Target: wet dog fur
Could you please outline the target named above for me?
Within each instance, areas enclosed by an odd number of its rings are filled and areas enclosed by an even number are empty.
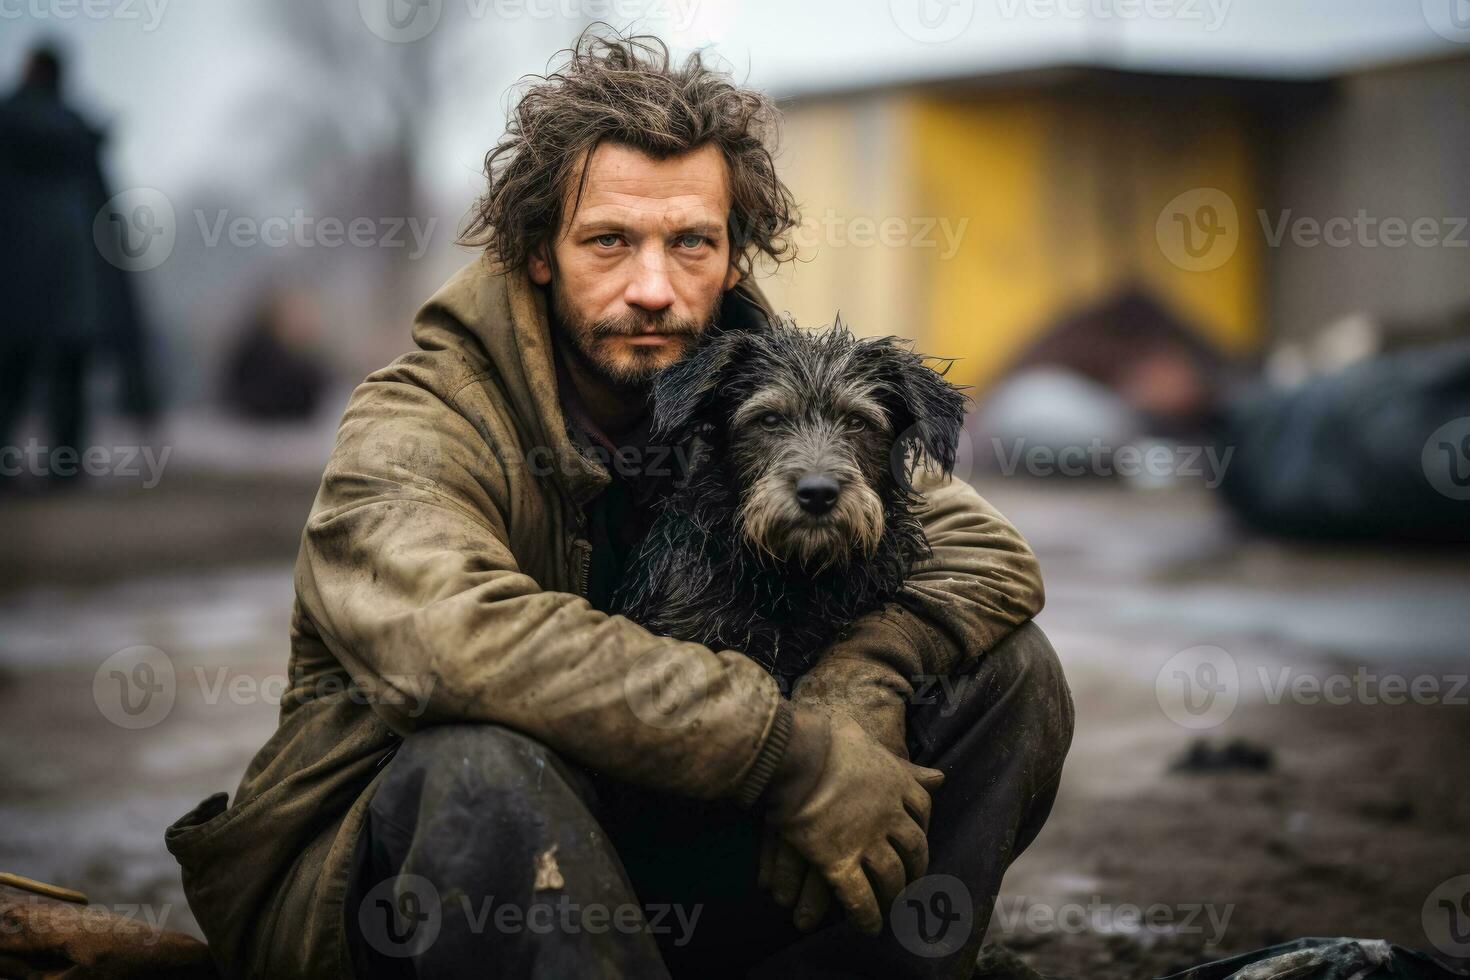
[[[660,634],[744,653],[787,681],[798,675],[855,619],[897,597],[913,563],[928,555],[912,481],[918,466],[930,465],[948,474],[953,468],[965,403],[965,395],[897,338],[857,338],[839,322],[817,331],[803,330],[786,320],[758,328],[714,333],[686,358],[663,372],[654,381],[654,442],[689,448],[690,469],[670,482],[657,519],[637,549],[614,598],[614,609]]]

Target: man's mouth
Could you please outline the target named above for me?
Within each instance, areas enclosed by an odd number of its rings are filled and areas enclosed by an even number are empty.
[[[649,334],[623,335],[623,340],[630,345],[639,346],[662,346],[684,336],[684,334],[655,333]]]

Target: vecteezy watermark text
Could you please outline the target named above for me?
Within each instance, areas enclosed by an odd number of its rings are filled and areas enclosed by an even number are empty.
[[[259,677],[227,667],[206,668],[197,665],[181,677],[172,657],[154,646],[140,645],[117,651],[102,661],[93,677],[93,699],[101,714],[115,725],[131,731],[151,728],[168,718],[177,700],[181,683],[192,680],[203,703],[211,707],[226,703],[238,706],[260,704],[278,707],[284,702],[303,703],[318,700],[344,700],[364,706],[386,707],[407,718],[418,718],[426,712],[438,679],[433,673],[393,673],[355,678],[339,673],[310,674],[297,669]]]
[[[827,208],[820,217],[806,216],[791,233],[791,239],[798,249],[847,248],[913,248],[938,250],[938,259],[947,261],[957,254],[970,221],[969,217],[951,218],[947,216],[849,215]]]
[[[1182,477],[1203,479],[1206,488],[1215,489],[1221,484],[1235,449],[1232,445],[1226,447],[1166,444],[1109,446],[1096,437],[1086,445],[1078,444],[1064,446],[1032,445],[1022,436],[1008,442],[992,436],[991,443],[999,470],[1006,477],[1022,471],[1032,476],[1155,478]]]
[[[406,255],[412,261],[425,255],[438,218],[432,217],[422,222],[416,217],[355,217],[347,221],[333,216],[314,216],[299,207],[288,216],[278,215],[259,219],[249,216],[230,216],[228,209],[219,209],[211,216],[201,209],[194,212],[204,246],[208,248],[216,247],[222,239],[237,248],[253,247],[258,244],[273,248],[292,246],[303,248],[338,248],[344,245],[356,248],[407,248],[412,238],[412,248]]]
[[[1221,906],[1208,903],[1186,903],[1175,905],[1156,903],[1145,906],[1129,903],[1112,903],[1094,895],[1089,902],[1044,902],[1021,896],[1000,897],[995,906],[995,920],[1004,935],[1009,936],[1024,932],[1035,934],[1040,933],[1120,935],[1203,935],[1207,944],[1216,946],[1223,940],[1235,907],[1232,903]]]
[[[581,902],[562,892],[556,898],[522,903],[500,899],[493,895],[473,896],[459,890],[445,897],[429,879],[418,875],[399,875],[382,880],[365,894],[357,910],[358,925],[365,940],[380,953],[396,958],[420,955],[434,945],[449,917],[473,935],[566,935],[607,933],[669,935],[674,946],[688,945],[704,907],[699,904],[689,907],[676,903],[652,903],[648,904]],[[555,845],[545,856],[554,857]]]
[[[658,23],[676,32],[688,31],[697,17],[701,0],[463,0],[464,15],[472,21],[493,18],[506,21],[562,19],[569,22]],[[382,40],[392,43],[414,43],[426,37],[436,29],[445,13],[446,0],[358,0],[359,15],[367,29]]]
[[[1251,685],[1254,700],[1273,706],[1285,704],[1342,706],[1346,705],[1393,706],[1408,704],[1464,707],[1470,704],[1470,674],[1421,672],[1414,674],[1380,670],[1360,665],[1349,671],[1305,670],[1292,665],[1258,666],[1251,672],[1242,672],[1234,656],[1218,646],[1200,645],[1175,653],[1164,662],[1156,676],[1156,699],[1165,716],[1182,727],[1197,730],[1218,727],[1229,719]]]
[[[174,906],[168,902],[161,905],[126,903],[109,905],[50,902],[46,903],[28,903],[10,906],[0,924],[0,935],[19,935],[33,930],[26,920],[33,917],[35,934],[57,935],[67,933],[95,936],[126,936],[130,941],[146,947],[154,945],[161,940]]]
[[[0,0],[0,20],[72,21],[81,18],[91,20],[141,21],[143,32],[153,32],[161,23],[169,0]]]
[[[238,214],[225,207],[211,211],[196,209],[192,212],[199,236],[198,248],[212,249],[224,244],[237,248],[375,248],[405,250],[408,260],[418,260],[426,254],[438,224],[438,217],[314,215],[299,207],[288,214],[259,216]],[[158,268],[171,257],[181,233],[188,234],[188,219],[179,217],[168,195],[155,188],[135,187],[117,193],[93,217],[93,242],[105,260],[124,271],[143,272]]]
[[[1465,234],[1470,218],[1451,216],[1419,216],[1411,219],[1399,216],[1376,216],[1361,208],[1353,216],[1339,215],[1323,219],[1294,213],[1292,209],[1285,209],[1273,218],[1265,209],[1258,210],[1257,214],[1267,246],[1278,248],[1289,238],[1292,244],[1301,248],[1324,246],[1331,248],[1380,248],[1394,249],[1410,246],[1422,248],[1470,248],[1470,238]]]
[[[1289,208],[1274,212],[1257,208],[1256,213],[1264,245],[1272,250],[1288,246],[1296,248],[1375,249],[1429,248],[1460,249],[1470,247],[1470,217],[1462,215],[1384,215],[1360,207],[1352,214],[1302,215]],[[1203,272],[1220,268],[1235,255],[1245,229],[1233,196],[1218,188],[1192,188],[1169,201],[1161,210],[1156,221],[1156,241],[1169,262],[1186,271]]]
[[[66,446],[54,447],[43,445],[33,438],[23,446],[0,446],[0,477],[18,477],[23,475],[72,477],[85,474],[93,477],[142,478],[142,486],[146,489],[157,487],[173,447],[165,446],[160,449],[150,446],[89,446],[82,449]]]
[[[1020,16],[1038,20],[1059,19],[1102,21],[1169,20],[1183,22],[1197,22],[1207,31],[1217,31],[1226,20],[1233,0],[996,0],[1002,18],[1013,20]]]

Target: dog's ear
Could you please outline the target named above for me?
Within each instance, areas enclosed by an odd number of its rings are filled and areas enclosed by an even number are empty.
[[[953,469],[967,401],[962,389],[946,380],[944,374],[952,362],[940,361],[938,370],[926,363],[926,359],[907,348],[899,338],[887,337],[861,342],[876,363],[875,368],[896,437],[893,458],[896,466],[902,467],[907,458],[908,465],[902,474],[905,479],[927,458],[948,475]]]
[[[702,420],[701,416],[712,401],[728,368],[735,362],[746,339],[741,331],[720,331],[704,338],[691,354],[660,372],[653,382],[653,434],[660,438],[678,437]]]

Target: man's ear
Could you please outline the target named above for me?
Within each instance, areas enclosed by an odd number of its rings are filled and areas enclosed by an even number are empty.
[[[860,341],[878,361],[877,370],[896,436],[893,457],[896,466],[901,466],[911,453],[910,466],[920,465],[926,458],[948,475],[954,467],[967,399],[962,390],[945,379],[942,372],[949,369],[946,361],[938,371],[926,363],[926,359],[910,350],[896,337]]]
[[[536,285],[545,286],[550,283],[552,276],[552,267],[547,255],[547,246],[543,244],[535,248],[528,257],[527,264],[529,276]]]
[[[702,412],[717,391],[725,371],[736,358],[739,348],[747,340],[740,331],[718,332],[703,339],[691,354],[660,372],[653,381],[653,433],[661,437],[676,437],[699,421]]]
[[[740,281],[741,273],[737,266],[732,261],[728,268],[722,287],[722,291],[727,291],[734,287]]]

